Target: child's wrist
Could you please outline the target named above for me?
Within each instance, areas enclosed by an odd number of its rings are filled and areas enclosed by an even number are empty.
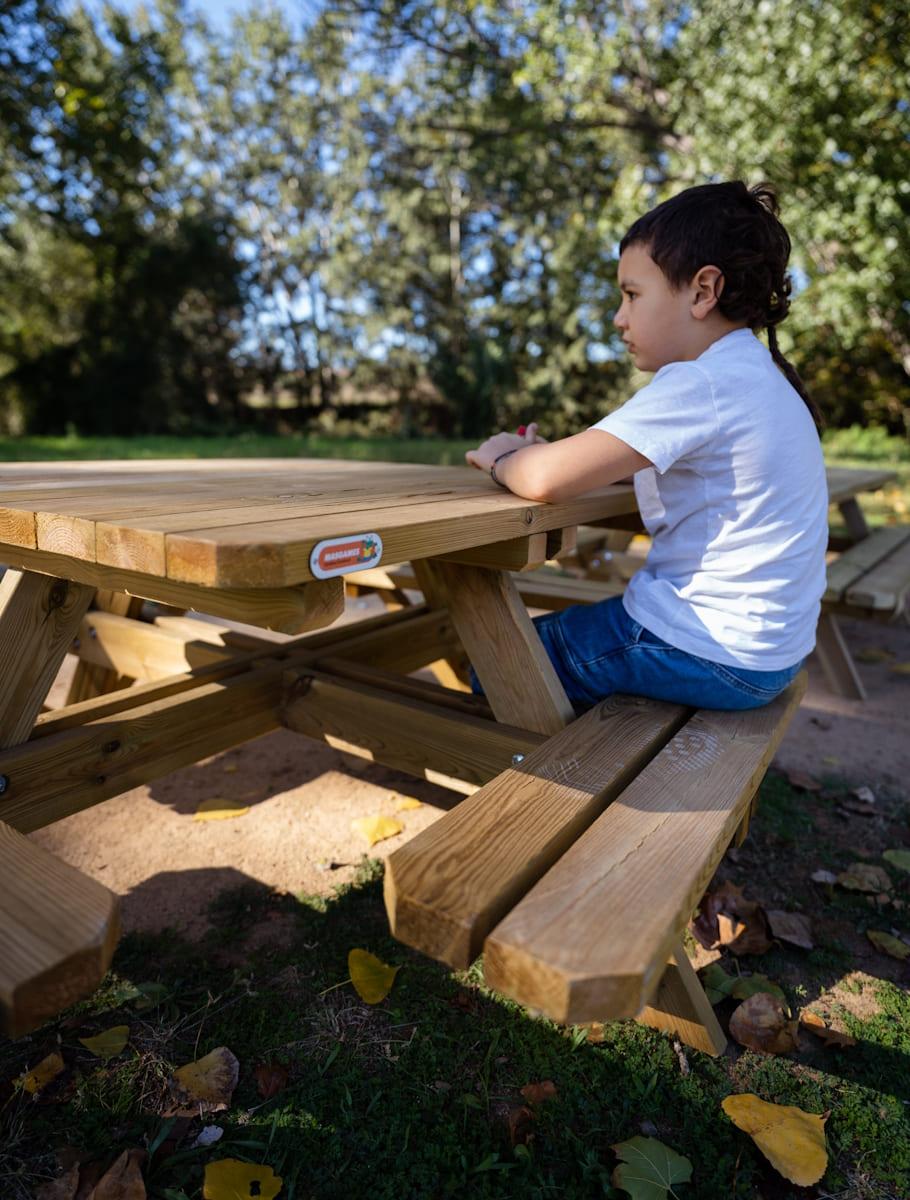
[[[493,461],[490,467],[490,475],[494,482],[504,489],[509,490],[507,485],[497,475],[496,470],[497,464],[516,453],[524,447],[516,447],[497,456]]]

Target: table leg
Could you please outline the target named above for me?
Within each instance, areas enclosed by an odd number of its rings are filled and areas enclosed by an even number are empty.
[[[849,650],[844,640],[838,623],[834,614],[822,612],[818,624],[816,634],[816,652],[831,687],[837,694],[853,699],[866,700],[866,693]]]
[[[447,609],[463,646],[479,678],[497,720],[539,733],[556,733],[574,719],[574,711],[539,638],[509,572],[461,565],[435,560],[418,560],[413,564],[422,592],[433,607]]]
[[[848,530],[849,536],[854,543],[868,537],[870,530],[866,518],[855,497],[850,497],[839,502],[838,507]]]
[[[0,584],[0,748],[12,747],[26,741],[94,594],[94,588],[53,577],[9,569]]]

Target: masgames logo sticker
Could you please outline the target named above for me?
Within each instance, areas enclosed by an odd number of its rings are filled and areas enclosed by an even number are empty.
[[[382,540],[376,532],[350,535],[321,541],[314,546],[310,556],[310,569],[313,576],[319,579],[329,578],[374,566],[379,563],[382,555]]]

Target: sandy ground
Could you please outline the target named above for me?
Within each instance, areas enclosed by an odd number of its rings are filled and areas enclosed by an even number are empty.
[[[124,930],[157,930],[170,925],[195,937],[205,929],[207,905],[218,892],[249,880],[291,892],[324,893],[349,880],[368,845],[351,827],[352,819],[393,813],[404,796],[421,800],[421,807],[396,814],[405,831],[375,846],[371,853],[384,857],[462,798],[458,794],[335,751],[299,735],[280,730],[128,792],[30,835],[35,841],[121,894]],[[885,662],[858,662],[870,698],[863,704],[832,695],[817,664],[810,661],[810,690],[778,753],[775,765],[904,795],[910,790],[910,675],[892,672],[891,663],[910,663],[910,627],[843,622],[844,635],[855,652],[887,651],[894,657]],[[198,821],[192,818],[200,802],[212,796],[241,802],[250,808],[246,815],[228,820]],[[52,707],[63,703],[76,660],[68,658],[49,698]],[[381,606],[374,597],[354,602],[350,617],[370,616]]]

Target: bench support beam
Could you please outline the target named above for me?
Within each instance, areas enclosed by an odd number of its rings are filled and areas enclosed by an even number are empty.
[[[643,1008],[636,1018],[638,1022],[660,1031],[674,1034],[684,1043],[713,1056],[723,1053],[727,1043],[712,1006],[685,951],[682,940],[678,939],[674,944],[665,970],[651,1003]]]

